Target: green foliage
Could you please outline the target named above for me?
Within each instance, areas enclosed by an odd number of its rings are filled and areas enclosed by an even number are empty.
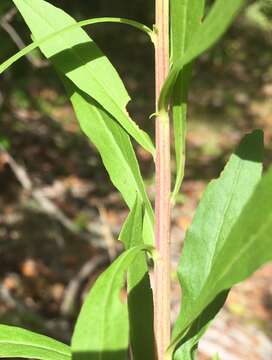
[[[38,46],[42,52],[52,63],[63,82],[82,130],[96,147],[112,182],[122,195],[130,211],[119,237],[126,249],[99,277],[88,294],[79,314],[72,339],[72,355],[69,347],[50,338],[21,329],[0,325],[0,357],[16,357],[59,360],[73,359],[78,360],[127,359],[129,350],[134,360],[155,359],[155,349],[153,329],[153,311],[152,290],[150,284],[147,252],[154,243],[154,216],[152,207],[146,191],[130,136],[154,156],[155,149],[147,134],[138,128],[126,111],[129,96],[117,72],[108,59],[81,27],[90,24],[109,21],[123,23],[145,31],[156,44],[156,33],[144,25],[132,20],[117,18],[90,19],[78,23],[62,10],[43,0],[13,0],[36,41],[0,65],[0,74],[22,56]],[[266,262],[272,260],[271,242],[272,224],[272,169],[262,178],[263,135],[261,131],[255,131],[244,138],[236,152],[230,159],[220,177],[209,184],[199,205],[192,224],[187,233],[178,272],[183,294],[181,309],[166,357],[178,360],[195,359],[199,340],[223,305],[232,286],[245,279]],[[215,0],[210,8],[204,0],[172,0],[170,12],[171,36],[171,68],[161,93],[158,108],[162,114],[170,108],[173,118],[176,158],[176,177],[173,194],[173,201],[178,196],[184,173],[187,106],[193,61],[217,42],[227,29],[240,8],[245,4],[245,0]],[[248,11],[256,11],[257,5],[253,4]],[[259,13],[264,8],[258,7]]]
[[[130,325],[130,340],[133,357],[134,360],[140,360],[144,358],[153,359],[154,357],[154,350],[153,317],[153,302],[152,293],[145,254],[141,252],[130,266],[128,270],[127,286],[128,290],[128,306]],[[127,249],[131,248],[131,247],[143,244],[143,238],[141,234],[143,234],[143,206],[138,196],[133,207],[124,225],[119,237]]]
[[[171,33],[171,61],[173,68],[184,55],[193,38],[194,35],[200,25],[204,13],[205,3],[203,0],[194,0],[189,2],[186,0],[175,0],[170,3],[171,7],[170,13]],[[192,70],[192,66],[189,62],[182,70],[178,76],[173,93],[173,104],[172,111],[174,131],[175,141],[176,163],[176,179],[173,192],[173,200],[175,201],[176,198],[180,189],[184,174],[185,150],[186,127],[187,105],[187,100]]]
[[[81,90],[90,96],[96,101],[118,121],[134,139],[140,143],[144,148],[154,154],[152,143],[147,134],[139,128],[129,116],[126,110],[126,106],[130,99],[122,82],[116,71],[109,61],[83,29],[79,28],[74,28],[68,32],[62,33],[39,47],[47,58],[49,58],[59,72],[65,75]],[[39,39],[76,23],[74,19],[63,11],[43,0],[36,0],[35,2],[27,0],[13,0],[14,3],[24,18],[32,33],[35,39]]]
[[[127,354],[129,342],[129,324],[126,300],[122,298],[122,289],[124,285],[124,274],[140,253],[147,248],[141,246],[137,246],[129,249],[116,259],[112,264],[98,279],[92,288],[83,305],[77,320],[72,340],[72,358],[81,360],[86,359],[105,359],[118,360],[127,358]]]
[[[231,23],[234,17],[246,1],[244,0],[227,1],[223,0],[216,0],[214,4],[206,17],[195,33],[190,41],[190,45],[176,64],[172,67],[167,79],[164,84],[159,101],[159,110],[163,112],[167,109],[169,102],[171,96],[178,77],[184,66],[188,64],[216,43],[226,30]],[[198,2],[202,5],[202,0]]]
[[[263,150],[263,137],[261,131],[256,131],[243,139],[236,153],[230,159],[219,179],[212,181],[207,188],[199,205],[191,226],[186,234],[185,243],[178,272],[183,291],[183,298],[180,315],[175,325],[174,333],[175,343],[181,342],[183,335],[185,339],[176,354],[176,359],[183,359],[184,353],[192,351],[203,332],[203,327],[207,324],[203,322],[203,315],[199,316],[206,306],[215,299],[219,292],[212,292],[210,287],[206,288],[209,281],[216,276],[213,265],[222,258],[223,249],[231,241],[236,243],[237,239],[230,236],[232,228],[239,217],[245,205],[249,199],[261,177]],[[206,289],[210,300],[203,305],[203,294]],[[237,255],[234,251],[228,254],[229,261]],[[184,333],[190,322],[189,335]],[[199,315],[198,326],[193,322]],[[234,248],[235,244],[230,244],[229,246]]]
[[[71,352],[69,347],[57,341],[46,336],[37,334],[23,329],[11,326],[4,325],[0,325],[0,358],[12,358],[16,357],[25,358],[32,358],[44,360],[67,360],[71,359]]]
[[[6,137],[0,135],[0,151],[1,149],[5,150],[9,150],[9,149],[11,146],[10,140]]]
[[[5,61],[0,65],[0,74],[6,70],[17,61],[26,55],[45,44],[59,36],[71,31],[71,30],[89,25],[105,23],[112,23],[123,24],[131,26],[144,32],[150,37],[153,42],[154,34],[152,30],[146,26],[136,21],[124,18],[104,17],[98,18],[93,18],[73,23],[55,32],[53,32],[46,36],[42,37],[38,40],[34,41],[30,44],[16,53]]]
[[[64,83],[69,97],[73,105],[78,120],[83,131],[94,144],[100,153],[104,164],[108,172],[112,182],[123,196],[130,209],[133,207],[136,197],[139,196],[144,205],[144,242],[152,246],[154,239],[153,229],[154,217],[153,210],[146,193],[142,177],[141,176],[138,163],[129,137],[124,129],[101,107],[91,98],[81,91],[68,80],[63,78]]]

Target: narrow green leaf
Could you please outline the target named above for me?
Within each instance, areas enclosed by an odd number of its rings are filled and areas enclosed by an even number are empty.
[[[71,359],[71,353],[70,348],[66,345],[53,339],[43,335],[37,334],[27,330],[21,328],[10,326],[4,325],[0,325],[0,358],[11,358],[18,357],[23,358],[47,360],[67,360]]]
[[[171,28],[171,54],[172,62],[175,62],[181,58],[185,51],[190,45],[193,39],[196,32],[201,24],[202,19],[204,14],[205,2],[204,0],[172,0],[170,4]]]
[[[200,55],[214,45],[227,29],[235,16],[243,5],[245,4],[246,0],[224,1],[226,0],[216,0],[209,13],[200,27],[199,27],[185,52],[183,57],[172,67],[162,89],[159,101],[159,111],[164,112],[166,110],[176,82],[180,73],[185,65],[189,63]]]
[[[154,348],[153,317],[153,299],[145,253],[141,253],[129,268],[128,273],[127,285],[128,291],[128,305],[130,328],[130,339],[132,354],[134,360],[151,359],[155,358]],[[142,235],[143,231],[143,207],[139,197],[137,197],[134,205],[124,225],[119,238],[124,243],[127,248],[143,244],[143,239]]]
[[[201,22],[204,13],[205,1],[203,0],[174,0],[170,2],[171,30],[171,58],[173,67],[182,58]],[[180,188],[183,179],[184,173],[185,145],[187,106],[187,99],[192,70],[192,64],[189,64],[183,68],[178,77],[173,92],[173,107],[172,109],[175,141],[176,165],[176,178],[172,198],[174,202]]]
[[[98,18],[93,18],[80,21],[73,24],[65,27],[55,32],[43,37],[40,39],[31,43],[22,49],[5,61],[0,65],[0,74],[1,74],[17,61],[37,48],[51,40],[55,37],[61,35],[74,29],[74,28],[83,27],[90,25],[105,23],[112,23],[123,24],[131,26],[146,33],[150,38],[152,42],[154,36],[153,31],[148,27],[136,21],[124,18],[112,17],[100,17]]]
[[[143,205],[141,200],[137,194],[133,206],[123,226],[118,239],[124,243],[126,249],[139,245],[143,245],[142,235],[143,229]]]
[[[50,59],[58,71],[66,75],[76,86],[94,99],[114,117],[139,144],[154,155],[154,147],[148,135],[138,127],[136,123],[130,118],[126,110],[127,103],[130,99],[124,86],[119,76],[107,58],[96,45],[82,28],[77,27],[68,32],[62,33],[39,47],[46,57]],[[76,24],[76,21],[70,16],[60,9],[43,0],[12,0],[20,12],[34,36],[37,40],[61,30],[65,27]]]
[[[191,314],[188,315],[196,319],[193,326],[197,326],[197,331],[203,331],[211,317],[205,321],[202,320],[210,314],[214,316],[219,311],[218,302],[211,300],[217,296],[224,296],[226,299],[227,290],[248,277],[261,266],[268,262],[272,261],[272,190],[272,169],[270,169],[266,175],[260,180],[251,197],[244,207],[238,219],[235,223],[224,244],[218,252],[215,259],[208,278],[202,290],[197,299],[192,303]],[[195,340],[199,339],[195,332],[190,335],[195,336]],[[182,359],[182,357],[175,357],[175,359]]]
[[[214,317],[224,302],[224,297],[214,303],[212,307],[201,314],[205,307],[222,291],[229,288],[224,286],[218,291],[213,292],[213,284],[208,291],[207,284],[211,279],[217,276],[214,267],[216,263],[222,261],[222,255],[230,261],[236,254],[230,250],[229,253],[223,252],[224,247],[236,241],[230,237],[231,231],[249,199],[261,177],[263,149],[263,136],[261,131],[255,131],[244,138],[235,155],[232,155],[220,178],[210,183],[197,209],[193,222],[186,235],[184,247],[178,272],[183,291],[183,298],[180,315],[175,325],[173,344],[177,345],[182,339],[186,330],[190,332],[190,336],[180,343],[174,359],[180,360],[185,352],[191,351],[203,333],[203,328],[207,323],[203,319]],[[209,301],[203,303],[203,291],[209,293]],[[187,329],[191,323],[191,329]],[[195,324],[194,322],[201,313]]]
[[[117,258],[106,271],[101,274],[88,295],[82,307],[77,321],[72,339],[72,358],[76,360],[88,359],[89,360],[100,360],[107,359],[116,360],[127,359],[129,336],[129,325],[127,305],[125,301],[122,297],[121,291],[124,284],[124,274],[140,253],[147,248],[141,246],[137,246],[129,249]]]
[[[112,182],[120,192],[130,209],[132,209],[138,194],[144,206],[144,240],[145,244],[153,245],[154,239],[154,215],[152,207],[147,196],[137,160],[129,137],[124,129],[100,106],[93,99],[76,88],[73,83],[66,79],[62,79],[73,106],[82,130],[97,148],[102,158],[102,160],[108,172]]]

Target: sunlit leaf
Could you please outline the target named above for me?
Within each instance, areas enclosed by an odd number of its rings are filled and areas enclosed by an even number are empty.
[[[145,248],[142,246],[138,246],[129,249],[120,255],[98,278],[87,297],[82,307],[77,321],[72,339],[72,358],[76,360],[88,359],[89,360],[103,360],[108,359],[115,360],[127,359],[129,339],[129,319],[125,295],[122,295],[122,289],[124,285],[124,276],[129,267]]]
[[[94,99],[114,117],[138,143],[142,145],[145,149],[154,154],[154,147],[149,137],[144,131],[140,130],[136,123],[130,118],[126,110],[127,103],[130,99],[124,86],[118,74],[107,58],[96,45],[83,29],[77,27],[68,32],[62,33],[56,37],[40,46],[40,48],[46,57],[50,59],[58,71],[66,75],[76,86]],[[34,36],[35,40],[42,38],[77,22],[73,18],[60,9],[43,0],[12,0],[20,12]]]
[[[137,160],[129,137],[124,129],[100,106],[91,98],[76,88],[70,81],[66,80],[64,83],[73,106],[78,120],[83,131],[97,148],[102,158],[104,164],[108,172],[112,182],[120,192],[130,209],[132,209],[138,193],[138,195],[144,205],[144,242],[152,246],[154,239],[153,229],[154,217],[153,210],[147,196]]]
[[[0,358],[26,358],[30,359],[53,360],[71,360],[71,353],[70,348],[66,345],[46,336],[42,335],[23,329],[16,327],[4,325],[0,325]]]
[[[200,26],[204,11],[205,4],[204,0],[174,0],[170,2],[171,30],[171,61],[173,67],[182,59],[195,33]],[[173,90],[173,107],[172,109],[175,141],[176,163],[176,178],[173,193],[173,201],[178,194],[184,174],[185,143],[187,108],[187,99],[192,70],[192,65],[189,64],[183,68],[179,75]]]
[[[209,13],[194,35],[189,45],[184,54],[176,64],[172,67],[167,79],[162,89],[159,101],[159,111],[166,111],[171,96],[176,82],[180,73],[185,65],[189,63],[211,47],[211,46],[215,44],[228,28],[235,16],[243,5],[245,4],[246,0],[224,1],[226,0],[216,0]]]
[[[152,41],[154,36],[153,31],[148,27],[136,21],[130,19],[114,17],[101,17],[97,18],[93,18],[80,21],[67,26],[55,32],[45,36],[36,41],[34,41],[16,53],[5,61],[0,65],[0,74],[1,74],[17,61],[23,57],[27,55],[35,49],[41,46],[54,38],[72,30],[79,27],[84,27],[88,25],[100,24],[105,23],[110,23],[123,24],[131,26],[140,30],[144,32],[149,36]]]
[[[127,283],[128,291],[128,306],[130,326],[130,337],[131,349],[134,360],[151,359],[155,358],[154,351],[155,347],[154,344],[153,321],[153,299],[148,270],[146,255],[141,253],[129,268],[128,271]],[[127,248],[143,244],[143,205],[138,197],[137,197],[134,205],[124,225],[119,238],[124,243]]]
[[[248,201],[256,196],[255,188],[261,177],[262,168],[263,138],[261,131],[255,131],[243,139],[236,153],[230,159],[220,178],[210,183],[197,209],[193,222],[186,235],[184,247],[178,272],[183,292],[183,298],[180,315],[175,325],[173,345],[180,344],[174,359],[182,359],[184,354],[191,351],[203,333],[203,329],[217,313],[223,304],[227,293],[223,297],[219,294],[243,278],[242,274],[247,268],[249,276],[258,266],[247,253],[248,258],[244,257],[237,247],[237,243],[246,250],[248,237],[237,235],[235,231],[244,217],[248,207]],[[229,286],[225,286],[228,278],[220,279],[219,263],[223,262],[229,263],[233,262],[233,270],[236,277],[229,276]],[[265,258],[261,252],[260,256],[265,263]],[[261,251],[260,243],[257,251]],[[262,238],[255,241],[262,241]],[[212,306],[208,305],[213,302]],[[272,212],[271,202],[270,207]]]

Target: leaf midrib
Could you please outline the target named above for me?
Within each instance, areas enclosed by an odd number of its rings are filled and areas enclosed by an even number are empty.
[[[216,293],[216,296],[219,292],[217,290],[222,291],[225,289],[216,288],[217,284],[225,277],[228,272],[247,250],[247,249],[251,247],[253,243],[256,239],[265,229],[271,225],[272,213],[268,216],[267,220],[259,229],[255,234],[251,236],[250,240],[243,246],[241,247],[239,252],[237,252],[236,256],[232,259],[221,273],[219,277],[213,282],[210,275],[206,283],[197,299],[206,299],[200,302],[202,304],[208,304],[210,299],[210,293]],[[182,329],[186,329],[194,320],[198,315],[198,310],[193,312],[193,320],[185,323]],[[219,254],[224,250],[223,246]],[[200,307],[198,302],[197,307]],[[215,290],[216,291],[212,291],[212,289]],[[231,233],[228,235],[231,236]],[[220,254],[219,257],[220,259]]]
[[[63,355],[69,358],[70,357],[70,353],[68,352],[63,352],[60,350],[53,348],[40,345],[37,345],[32,343],[16,341],[9,340],[5,341],[6,340],[0,340],[0,344],[9,345],[17,345],[29,347],[37,349],[45,350],[53,352],[58,354]]]
[[[233,198],[234,194],[233,189],[234,187],[237,183],[239,174],[240,174],[242,166],[240,160],[235,171],[236,177],[235,175],[234,180],[231,187],[231,195],[229,199],[228,199],[224,208],[223,214],[220,226],[219,226],[216,234],[213,240],[214,244],[215,242],[217,243],[219,238],[222,231],[223,226],[225,222],[225,218],[227,214],[228,210]],[[193,299],[196,300],[201,293],[202,291],[206,286],[206,284],[210,276],[212,270],[212,266],[214,262],[215,257],[217,253],[218,248],[216,245],[213,250],[213,254],[208,264],[204,264],[208,269],[205,276],[206,281],[203,284],[199,290],[197,295],[191,294],[187,294],[188,297]],[[187,279],[186,283],[187,283],[191,281]],[[191,290],[190,286],[186,287]],[[215,180],[216,181],[220,179]]]
[[[96,107],[94,107],[95,111],[96,113],[97,111],[98,116],[102,118],[103,122],[103,126],[109,131],[110,135],[117,147],[120,154],[128,168],[131,175],[133,179],[134,184],[136,185],[136,189],[138,190],[138,193],[141,197],[141,199],[145,205],[146,209],[145,208],[151,227],[152,225],[152,216],[150,212],[152,211],[151,204],[150,206],[149,200],[145,191],[144,184],[140,184],[136,179],[136,177],[139,179],[138,173],[135,177],[133,171],[123,152],[118,145],[115,138],[112,133],[107,127],[102,115],[100,113]],[[137,169],[137,173],[140,170],[138,169]]]
[[[142,191],[140,188],[138,183],[135,178],[133,171],[129,165],[129,164],[123,152],[116,141],[116,140],[112,133],[108,128],[106,125],[102,115],[101,114],[98,110],[97,107],[94,107],[94,110],[97,114],[102,120],[103,126],[108,132],[120,154],[122,159],[129,171],[135,185],[138,190],[139,194],[140,194],[143,201],[144,201],[142,193]]]
[[[188,16],[188,0],[185,0],[184,11],[184,17],[183,17],[185,20],[183,24],[183,30],[182,45],[181,50],[182,54],[180,55],[183,55],[185,51],[185,47],[188,34],[187,34]]]
[[[109,98],[113,101],[114,105],[118,107],[121,111],[123,115],[125,115],[128,120],[130,120],[132,125],[134,124],[135,125],[128,115],[127,117],[126,114],[124,110],[122,110],[122,108],[117,102],[111,95],[112,94],[108,92],[103,83],[102,83],[97,79],[98,78],[93,76],[93,72],[89,69],[89,67],[88,63],[82,65],[87,71],[91,76],[91,77],[105,92]],[[76,51],[70,46],[62,35],[57,35],[56,38],[63,42],[67,48],[68,51],[72,52],[72,53],[80,62],[82,59]],[[57,31],[56,30],[53,26],[47,19],[43,17],[37,9],[33,11],[36,12],[41,19],[46,23],[53,32]],[[91,39],[87,42],[92,42],[94,41],[90,38]],[[28,3],[28,6],[31,10],[31,8]],[[73,24],[77,22],[73,21]],[[126,107],[126,104],[124,104],[124,107]],[[130,99],[129,95],[128,98]],[[102,56],[105,57],[105,55]]]
[[[213,286],[216,290],[216,286],[234,265],[243,255],[247,250],[247,249],[251,247],[256,238],[262,234],[265,229],[271,225],[272,216],[272,212],[267,218],[267,221],[263,224],[260,227],[256,233],[251,236],[249,241],[245,244],[233,259],[234,260],[230,261],[224,270],[218,278],[213,284]],[[224,248],[222,248],[221,253],[223,249]]]
[[[104,311],[103,310],[102,318],[102,322],[103,326],[102,327],[103,331],[101,331],[101,338],[100,336],[101,342],[100,340],[101,345],[101,349],[99,353],[99,360],[103,359],[103,352],[105,340],[106,331],[105,330],[106,327],[104,326],[105,322],[106,314],[108,312]],[[113,284],[114,282],[115,281],[111,281],[110,287],[108,288],[107,295],[105,298],[105,302],[104,303],[106,307],[107,308],[109,304],[109,300],[110,296],[109,295],[113,292],[114,288]],[[118,265],[118,266],[112,276],[113,280],[117,275],[118,278],[119,273],[122,268],[123,263],[127,261],[126,256]],[[132,258],[134,258],[135,254],[134,255]],[[135,248],[134,251],[135,253]]]
[[[235,175],[234,180],[231,187],[231,195],[226,204],[224,208],[222,219],[216,235],[214,239],[216,243],[216,245],[214,249],[213,254],[210,260],[210,262],[208,266],[209,269],[207,279],[208,279],[211,273],[212,269],[212,265],[213,265],[216,254],[218,254],[218,240],[220,237],[223,227],[225,223],[225,218],[227,215],[228,211],[233,199],[234,193],[234,187],[237,185],[238,181],[242,168],[243,163],[240,159],[235,170]],[[223,245],[224,246],[225,243],[221,244],[221,249]],[[229,232],[228,236],[230,234],[231,230],[231,228]],[[232,226],[232,228],[235,224],[235,222]]]

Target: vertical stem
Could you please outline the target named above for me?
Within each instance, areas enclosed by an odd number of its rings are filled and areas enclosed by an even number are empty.
[[[169,119],[158,115],[156,122],[156,188],[155,211],[155,232],[156,246],[158,253],[158,258],[155,265],[154,284],[154,328],[156,344],[157,360],[165,360],[165,351],[170,341],[170,194],[171,190],[170,186],[170,132]],[[156,0],[156,21],[157,39],[155,44],[156,88],[156,102],[158,102],[160,91],[169,69],[169,0]]]

